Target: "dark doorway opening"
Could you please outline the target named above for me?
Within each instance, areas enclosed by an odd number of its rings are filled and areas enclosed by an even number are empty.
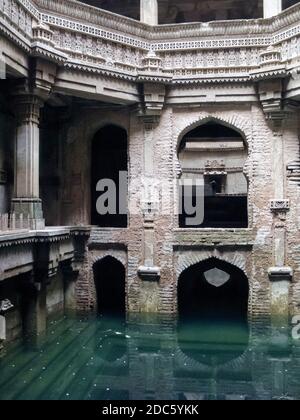
[[[104,315],[108,315],[123,316],[126,311],[126,303],[125,280],[126,274],[124,265],[113,257],[108,256],[103,259],[94,265],[94,278],[97,296],[97,309],[99,314]]]
[[[186,206],[185,202],[186,198],[184,194],[184,188],[182,188],[181,203],[182,212],[179,216],[179,228],[211,228],[240,229],[248,227],[248,199],[246,195],[229,196],[225,194],[209,195],[204,195],[204,219],[202,225],[191,225],[186,222],[191,216],[185,210]],[[192,202],[194,207],[196,207],[198,201],[196,197],[196,193],[193,193]],[[191,217],[197,216],[196,214]]]
[[[191,198],[184,184],[180,191],[181,214],[179,216],[179,228],[248,228],[248,183],[243,171],[247,156],[247,147],[241,134],[236,130],[214,121],[209,122],[193,129],[184,136],[179,147],[179,158],[182,169],[182,181],[189,180],[194,185],[202,183],[203,191],[200,196],[195,187],[193,190]],[[204,215],[203,222],[197,225],[189,223],[191,217],[196,216],[196,210],[194,215],[189,214],[191,207],[188,200],[192,200],[193,209],[201,205],[202,210],[204,200]]]
[[[100,227],[110,227],[123,228],[127,227],[128,216],[125,209],[127,200],[127,185],[121,185],[120,180],[120,173],[128,171],[128,152],[127,135],[126,130],[113,125],[109,125],[98,131],[94,138],[92,144],[91,169],[91,196],[92,200],[91,207],[91,223]],[[109,211],[105,214],[100,214],[97,210],[97,201],[103,192],[97,192],[97,183],[102,180],[112,180],[116,188],[116,212]]]
[[[242,270],[226,262],[212,258],[187,268],[180,276],[178,286],[178,304],[179,316],[181,319],[194,318],[199,318],[205,320],[247,320],[248,309],[249,286],[247,277]]]

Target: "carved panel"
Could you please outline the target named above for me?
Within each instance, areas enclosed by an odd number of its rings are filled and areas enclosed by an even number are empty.
[[[271,211],[276,212],[284,212],[289,211],[290,207],[290,201],[286,199],[278,200],[274,200],[271,200],[270,205]]]
[[[300,54],[300,7],[295,7],[279,16],[275,23],[263,20],[258,21],[214,22],[207,24],[196,24],[161,26],[150,29],[141,23],[102,10],[92,9],[85,5],[79,5],[67,0],[63,2],[56,0],[34,0],[0,0],[1,19],[7,26],[0,25],[0,31],[5,33],[28,49],[24,36],[33,41],[37,41],[33,35],[33,26],[37,24],[48,25],[53,34],[52,41],[55,49],[42,42],[43,46],[34,50],[41,55],[45,55],[50,59],[61,61],[68,60],[65,65],[122,78],[126,77],[132,80],[155,81],[165,82],[173,79],[173,83],[192,83],[222,81],[245,81],[257,78],[273,77],[288,74],[284,63],[294,59],[295,67]],[[149,57],[149,51],[156,52],[156,60],[160,60],[155,74],[145,74],[145,63]]]

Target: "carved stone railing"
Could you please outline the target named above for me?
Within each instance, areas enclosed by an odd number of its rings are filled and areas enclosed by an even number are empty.
[[[30,221],[28,216],[24,216],[21,214],[17,215],[13,213],[9,213],[11,214],[0,214],[0,234],[4,232],[7,232],[17,230],[29,230],[31,225],[30,226]]]
[[[114,29],[125,34],[134,35],[149,40],[162,40],[191,38],[207,36],[230,35],[241,35],[264,34],[268,33],[272,35],[277,31],[295,23],[299,23],[300,17],[300,6],[299,4],[282,12],[279,16],[269,19],[242,20],[224,21],[215,21],[207,23],[191,23],[150,26],[126,17],[119,15],[72,0],[64,0],[63,2],[59,0],[32,0],[39,8],[43,13],[48,14],[52,13],[56,15],[70,19],[76,19],[91,25],[103,26],[110,29]]]
[[[300,69],[300,3],[271,19],[244,20],[152,26],[71,0],[0,0],[0,31],[5,33],[25,48],[31,48],[31,55],[44,56],[66,67],[123,78],[134,81],[160,81],[170,83],[187,83],[217,81],[249,81],[272,77],[282,77]]]
[[[0,31],[9,37],[24,49],[28,50],[30,49],[33,32],[33,27],[40,19],[40,14],[38,10],[32,2],[28,0],[0,0]]]

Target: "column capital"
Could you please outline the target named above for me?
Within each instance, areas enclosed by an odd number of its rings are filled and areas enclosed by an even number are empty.
[[[14,94],[12,98],[13,110],[17,120],[17,124],[20,125],[26,124],[33,123],[37,125],[39,124],[40,114],[40,110],[44,104],[43,100],[39,97],[35,95],[29,93],[25,94]]]
[[[41,92],[37,89],[30,86],[30,82],[27,80],[24,82],[16,85],[10,96],[12,111],[16,116],[18,125],[32,123],[39,124],[40,110],[44,105],[45,101],[48,99],[48,95],[45,95],[45,92]]]
[[[296,104],[289,100],[285,100],[285,85],[283,79],[277,79],[260,81],[258,85],[258,92],[262,108],[265,115],[267,121],[270,122],[275,135],[281,135],[284,124],[291,114],[294,113],[297,108]]]

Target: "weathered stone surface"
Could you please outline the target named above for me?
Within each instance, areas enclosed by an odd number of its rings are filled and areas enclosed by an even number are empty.
[[[268,316],[273,313],[288,315],[299,312],[300,290],[299,202],[300,169],[299,136],[299,5],[280,14],[280,1],[265,1],[266,20],[149,27],[145,24],[75,4],[71,1],[47,0],[12,0],[10,9],[5,2],[0,2],[1,57],[11,79],[23,77],[28,81],[26,95],[19,95],[16,109],[9,108],[7,98],[18,91],[13,84],[1,89],[0,132],[0,213],[8,213],[13,184],[15,213],[29,214],[33,220],[42,220],[41,206],[48,225],[67,227],[39,231],[39,224],[31,223],[32,231],[4,232],[0,237],[0,282],[30,274],[38,302],[40,298],[42,308],[34,307],[33,315],[41,309],[41,322],[36,330],[43,330],[45,323],[45,305],[50,313],[62,308],[92,310],[96,309],[96,294],[93,269],[95,263],[110,255],[126,267],[126,300],[128,312],[177,313],[177,287],[179,276],[185,269],[206,259],[216,258],[234,265],[245,273],[249,281],[249,313],[253,316]],[[188,161],[178,153],[181,141],[188,132],[209,122],[232,128],[241,136],[238,156],[227,156],[222,165],[231,166],[231,193],[248,193],[248,229],[180,229],[176,212],[179,202],[176,181],[184,174],[185,164],[193,171],[203,174],[204,154]],[[136,205],[137,211],[130,211],[127,228],[91,228],[91,144],[96,133],[107,124],[125,128],[128,136],[129,209]],[[278,284],[269,280],[269,267],[290,267],[293,272],[293,282]],[[140,193],[143,178],[154,184],[164,182],[164,194],[160,192],[153,198],[141,200]],[[160,281],[148,282],[139,276],[139,267],[157,267]],[[11,316],[11,336],[20,334],[20,315],[16,309]],[[154,14],[149,8],[143,20],[154,24]],[[15,129],[17,133],[15,169],[12,148]],[[40,114],[41,100],[45,106]],[[172,197],[163,202],[163,196]]]

